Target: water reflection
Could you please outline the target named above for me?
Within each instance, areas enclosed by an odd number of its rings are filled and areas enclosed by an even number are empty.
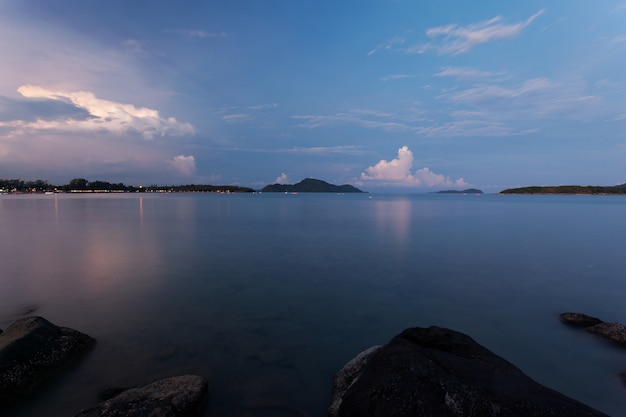
[[[375,210],[376,226],[378,231],[381,235],[390,234],[394,237],[394,243],[400,246],[404,246],[408,241],[410,235],[411,223],[411,209],[412,205],[409,200],[397,199],[398,200],[375,201]]]

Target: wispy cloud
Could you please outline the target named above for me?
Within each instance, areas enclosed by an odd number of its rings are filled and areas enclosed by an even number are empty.
[[[331,155],[335,154],[340,155],[364,155],[366,152],[360,147],[352,145],[339,145],[335,146],[331,146],[325,147],[321,146],[315,147],[302,147],[280,148],[241,148],[237,147],[233,148],[221,148],[215,150],[224,151],[236,152],[259,153],[290,154],[324,155]]]
[[[226,33],[222,31],[218,32],[212,32],[204,30],[194,29],[169,29],[165,32],[172,33],[186,37],[193,38],[201,38],[199,39],[208,38],[221,38],[226,37]]]
[[[376,47],[369,51],[367,55],[370,56],[382,50],[391,50],[398,47],[400,45],[404,44],[406,41],[406,39],[401,37],[395,37],[390,40],[384,43],[382,43],[376,46]]]
[[[509,39],[516,37],[537,18],[545,12],[544,8],[524,21],[512,24],[503,24],[501,16],[497,16],[489,20],[464,26],[453,24],[431,28],[426,31],[426,35],[433,40],[429,43],[417,47],[413,52],[422,52],[433,49],[440,54],[449,54],[454,55],[466,53],[478,45],[498,40]]]
[[[482,118],[474,119],[472,115],[456,114],[455,120],[445,123],[439,123],[417,127],[416,131],[419,135],[427,137],[502,137],[518,135],[522,135],[523,133],[501,121]]]
[[[385,76],[380,79],[383,81],[385,81],[403,79],[414,78],[418,76],[415,74],[392,74],[394,75]]]
[[[248,108],[252,110],[262,110],[273,109],[278,107],[278,104],[274,102],[270,103],[268,103],[257,105],[249,106]]]
[[[241,113],[237,113],[235,114],[231,114],[223,115],[222,118],[225,122],[230,123],[237,123],[244,122],[254,119],[249,114]]]
[[[618,44],[625,43],[626,41],[626,35],[619,35],[621,36],[617,36],[611,39],[611,43]]]
[[[456,67],[442,67],[439,72],[434,74],[435,76],[440,77],[452,77],[460,79],[475,79],[490,78],[497,74],[487,71],[480,71],[472,68]]]
[[[514,88],[505,87],[500,85],[481,85],[447,95],[447,100],[456,103],[479,103],[496,99],[513,99],[530,94],[543,92],[553,89],[556,84],[546,78],[536,78],[526,81],[518,87]]]
[[[417,187],[424,186],[428,187],[443,186],[452,186],[465,187],[469,185],[462,177],[454,181],[443,175],[432,172],[427,166],[413,171],[413,164],[414,158],[412,152],[406,145],[398,149],[397,158],[388,161],[386,160],[381,160],[376,164],[367,168],[361,175],[360,179],[366,181],[374,181],[382,184],[389,184],[403,186]]]
[[[300,121],[299,127],[314,128],[326,127],[344,124],[358,125],[370,129],[380,129],[390,131],[405,131],[412,128],[402,121],[394,120],[392,115],[386,113],[369,110],[358,109],[345,113],[338,113],[334,115],[296,115],[291,117]]]

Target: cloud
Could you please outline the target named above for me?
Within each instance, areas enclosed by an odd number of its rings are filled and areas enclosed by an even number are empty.
[[[165,31],[171,33],[172,33],[191,38],[198,38],[202,39],[207,38],[221,38],[226,37],[226,33],[222,31],[220,32],[212,32],[203,30],[193,29],[169,29]]]
[[[412,172],[414,158],[411,150],[406,146],[402,146],[398,151],[398,157],[390,161],[380,160],[376,165],[368,167],[365,172],[361,173],[361,180],[370,181],[375,181],[381,184],[418,187],[423,186],[429,187],[442,186],[450,186],[465,187],[469,185],[463,178],[453,181],[443,175],[432,172],[429,168],[425,167]]]
[[[442,67],[440,72],[434,74],[438,77],[453,77],[461,79],[467,79],[488,78],[493,77],[494,73],[486,71],[479,71],[471,68],[455,67]]]
[[[466,103],[475,104],[496,99],[504,99],[509,100],[532,94],[540,93],[554,89],[557,85],[546,78],[536,78],[526,81],[517,88],[509,88],[498,85],[479,85],[473,88],[468,89],[453,93],[448,96],[449,101],[457,103]]]
[[[369,51],[367,55],[370,56],[376,53],[381,50],[388,50],[392,49],[397,46],[405,43],[406,39],[399,37],[395,37],[385,43],[382,43],[376,46],[376,47]]]
[[[39,100],[20,98],[13,98],[0,96],[0,122],[28,121],[32,122],[38,119],[48,120],[52,119],[61,118],[86,119],[90,114],[83,109],[78,108],[71,103],[55,100]]]
[[[478,45],[498,40],[509,39],[516,37],[537,18],[545,12],[544,8],[524,21],[513,24],[505,24],[501,23],[502,18],[497,16],[489,20],[464,26],[460,26],[457,24],[451,24],[431,28],[426,31],[426,35],[433,40],[429,43],[412,47],[407,50],[407,52],[414,53],[422,53],[430,50],[434,50],[440,54],[456,55],[466,53],[470,51]]]
[[[274,102],[270,103],[268,103],[259,105],[249,106],[249,109],[254,110],[263,110],[270,109],[278,107],[278,104]]]
[[[280,176],[276,178],[275,183],[278,184],[284,184],[288,183],[288,176],[283,171]]]
[[[332,126],[344,124],[355,124],[370,129],[382,129],[388,131],[404,131],[411,130],[410,126],[403,122],[394,120],[394,116],[390,114],[370,110],[356,109],[346,113],[340,113],[333,115],[300,115],[292,116],[293,119],[302,121],[298,126],[312,129],[315,128]]]
[[[23,134],[36,131],[78,132],[105,132],[117,134],[131,134],[137,132],[147,141],[157,137],[172,136],[195,133],[192,124],[178,122],[174,117],[162,118],[157,110],[97,98],[93,93],[85,91],[71,92],[49,90],[42,87],[30,85],[23,85],[17,89],[23,97],[32,99],[65,103],[65,107],[72,106],[83,111],[86,116],[80,118],[73,116],[50,118],[37,118],[36,120],[18,119],[6,122],[0,122],[0,126],[7,126],[13,128],[15,134]]]
[[[454,112],[453,115],[458,119],[445,123],[440,123],[427,126],[419,126],[416,130],[419,135],[429,137],[502,137],[520,135],[524,133],[499,121],[482,119],[473,119],[478,115],[474,114],[464,114],[464,112]]]
[[[380,79],[383,81],[385,81],[403,79],[414,78],[418,76],[414,74],[392,74],[394,75],[385,76]]]
[[[252,119],[250,115],[242,113],[238,113],[236,114],[229,114],[222,116],[222,118],[225,122],[230,123],[236,123],[248,121]]]
[[[193,155],[186,156],[182,155],[179,155],[166,162],[182,175],[189,176],[195,173],[196,169],[195,159]]]
[[[190,135],[195,131],[191,124],[178,122],[175,118],[162,117],[157,110],[98,98],[95,94],[85,91],[68,91],[23,84],[18,90],[20,98],[0,97],[0,170],[6,175],[28,178],[38,177],[46,179],[64,181],[77,176],[127,182],[137,178],[149,176],[154,182],[168,175],[164,167],[170,165],[182,173],[193,173],[195,168],[193,157],[179,157],[167,162],[171,156],[181,152],[172,150],[172,146],[180,146],[184,141],[165,141],[156,139]]]

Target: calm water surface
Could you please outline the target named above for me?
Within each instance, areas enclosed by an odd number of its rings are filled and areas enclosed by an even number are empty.
[[[614,416],[626,415],[626,391],[617,374],[626,368],[626,352],[587,334],[559,324],[558,313],[577,310],[610,321],[626,323],[624,256],[626,249],[626,198],[615,196],[396,195],[272,194],[224,195],[202,194],[126,195],[76,195],[0,196],[0,329],[31,310],[55,323],[88,333],[99,341],[94,350],[82,361],[34,395],[27,404],[11,412],[10,417],[68,416],[97,403],[96,392],[106,386],[138,386],[172,375],[191,373],[205,376],[210,381],[210,400],[204,416],[323,416],[330,398],[333,374],[348,360],[371,345],[384,343],[406,327],[438,325],[465,332],[540,382]]]

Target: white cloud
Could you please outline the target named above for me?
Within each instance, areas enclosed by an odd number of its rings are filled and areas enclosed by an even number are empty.
[[[281,175],[276,178],[275,183],[278,184],[284,184],[288,183],[288,175],[283,172]]]
[[[189,176],[195,173],[196,168],[195,159],[193,155],[186,156],[182,155],[179,155],[166,162],[182,175]]]
[[[433,40],[429,43],[409,48],[406,52],[417,53],[422,53],[430,50],[434,50],[440,54],[449,54],[454,55],[466,53],[478,45],[493,41],[513,38],[517,36],[538,17],[546,10],[544,8],[524,21],[509,25],[501,23],[502,18],[497,16],[489,20],[464,26],[460,26],[456,24],[452,24],[430,28],[426,31],[426,35]]]
[[[368,167],[365,172],[361,173],[361,180],[374,181],[384,184],[419,187],[422,186],[430,187],[441,186],[452,186],[465,187],[469,185],[462,177],[454,181],[443,175],[432,172],[429,168],[425,167],[412,172],[414,159],[413,154],[407,146],[402,146],[398,151],[398,157],[390,161],[380,160],[376,165]]]
[[[23,85],[17,89],[22,96],[27,98],[52,100],[70,103],[77,108],[85,110],[90,116],[84,119],[62,118],[50,120],[43,120],[39,119],[33,122],[28,122],[17,120],[4,124],[16,129],[14,133],[23,133],[35,131],[86,132],[107,132],[117,134],[139,132],[143,138],[149,140],[155,137],[189,134],[194,134],[194,129],[191,124],[178,122],[174,117],[162,118],[157,110],[97,98],[93,93],[85,91],[71,92],[50,90],[39,86]]]

